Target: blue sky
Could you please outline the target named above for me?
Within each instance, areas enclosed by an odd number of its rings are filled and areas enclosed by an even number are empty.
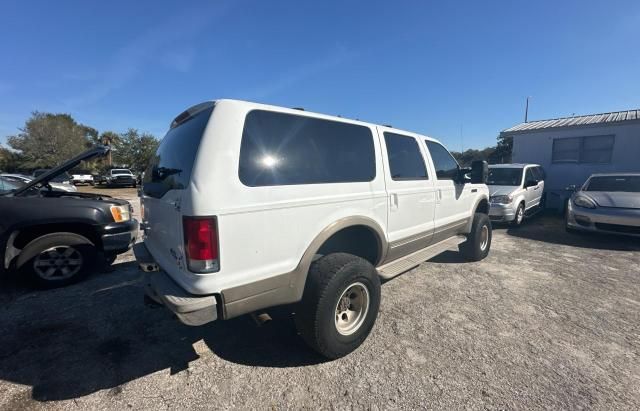
[[[33,110],[71,113],[77,120],[100,130],[122,131],[131,126],[161,137],[173,117],[191,104],[218,98],[238,98],[351,117],[419,132],[441,139],[451,149],[492,146],[499,131],[523,120],[525,96],[531,96],[530,119],[640,108],[640,52],[636,49],[640,33],[640,1],[627,1],[337,1],[101,1],[4,1],[0,16],[0,44],[3,56],[0,66],[0,142],[18,129]]]

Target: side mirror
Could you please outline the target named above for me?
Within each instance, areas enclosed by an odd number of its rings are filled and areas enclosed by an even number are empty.
[[[533,187],[531,186],[535,186],[539,183],[537,181],[533,180],[527,180],[524,185],[524,188]]]
[[[488,162],[484,161],[477,160],[472,162],[471,173],[471,184],[486,184],[488,177],[489,171],[488,166]]]
[[[577,187],[574,183],[573,185],[570,185],[565,188],[566,191],[574,192],[577,191]]]

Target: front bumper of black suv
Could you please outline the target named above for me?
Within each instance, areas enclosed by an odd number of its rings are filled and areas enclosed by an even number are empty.
[[[137,237],[139,225],[138,221],[135,218],[125,222],[110,223],[100,227],[100,234],[103,250],[107,254],[120,254],[125,252],[131,248],[135,242]]]

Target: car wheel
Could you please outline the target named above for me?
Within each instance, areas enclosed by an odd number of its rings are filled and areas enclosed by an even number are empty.
[[[54,288],[74,283],[84,278],[93,263],[96,252],[94,244],[86,238],[78,234],[61,232],[45,235],[33,240],[26,245],[18,257],[16,265],[17,269],[24,274],[37,286],[44,288]]]
[[[459,245],[459,250],[465,259],[472,261],[479,261],[485,258],[488,254],[490,250],[492,238],[492,228],[490,220],[486,214],[480,213],[475,213],[472,225],[471,232],[469,233],[465,242]]]
[[[520,203],[516,211],[515,217],[511,224],[512,226],[517,227],[521,226],[524,220],[525,216],[525,208],[524,203]]]
[[[326,358],[335,359],[346,355],[358,348],[370,333],[377,317],[380,301],[380,280],[377,272],[371,263],[359,257],[344,253],[333,253],[320,258],[312,263],[306,282],[303,297],[296,310],[295,321],[299,334],[308,345]]]

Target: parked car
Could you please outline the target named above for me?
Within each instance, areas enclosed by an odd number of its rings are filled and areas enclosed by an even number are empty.
[[[64,175],[62,178],[57,178],[56,181],[50,181],[49,184],[53,190],[59,191],[70,192],[76,192],[77,188],[70,184],[66,183]],[[14,182],[18,182],[22,184],[27,184],[34,180],[35,177],[19,174],[1,174],[4,178]],[[43,174],[40,171],[39,175]]]
[[[108,187],[117,187],[115,186],[124,187],[128,186],[131,187],[137,187],[137,182],[136,178],[133,174],[129,169],[111,169],[106,172],[99,180],[99,184],[104,184]]]
[[[24,184],[18,181],[13,180],[5,177],[5,176],[0,174],[0,195],[17,189],[23,186]]]
[[[93,185],[94,183],[93,176],[90,171],[86,170],[73,170],[71,174],[71,180],[74,185],[85,184]]]
[[[141,195],[146,240],[133,248],[141,268],[147,272],[145,283],[148,296],[172,310],[184,324],[199,325],[218,319],[227,319],[278,305],[295,303],[295,322],[304,341],[327,358],[338,358],[354,350],[365,340],[376,320],[380,302],[380,278],[389,279],[448,249],[457,247],[467,260],[477,261],[487,257],[491,242],[486,162],[476,162],[471,169],[461,169],[449,151],[435,139],[398,129],[302,111],[233,100],[223,100],[195,105],[176,117],[145,174]]]
[[[567,187],[570,191],[574,191],[567,204],[566,211],[566,227],[568,231],[580,231],[601,232],[634,236],[640,236],[640,173],[611,173],[607,174],[592,174],[579,190],[574,186]]]
[[[108,152],[108,147],[97,147],[86,152],[53,169],[42,174],[27,184],[19,187],[15,183],[4,181],[0,194],[0,214],[2,218],[0,225],[0,271],[16,271],[29,277],[36,285],[44,287],[57,287],[80,280],[89,270],[96,261],[113,262],[118,254],[126,252],[131,246],[137,235],[138,223],[131,215],[131,205],[126,201],[105,196],[85,193],[56,191],[52,189],[50,181],[85,160],[104,155]]]
[[[489,174],[487,182],[490,192],[490,205],[489,218],[495,222],[508,222],[515,226],[521,225],[525,217],[544,207],[544,187],[545,173],[541,166],[534,164],[502,164],[489,166]]]

